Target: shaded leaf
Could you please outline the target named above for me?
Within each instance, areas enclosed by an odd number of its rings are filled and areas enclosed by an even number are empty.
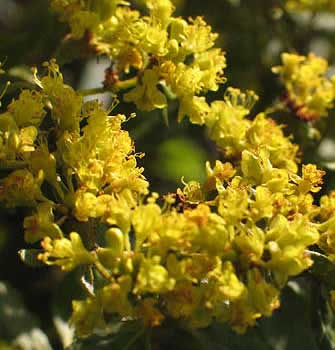
[[[181,178],[184,177],[186,181],[192,180],[199,181],[204,180],[205,174],[204,165],[207,159],[207,155],[200,145],[199,145],[190,138],[174,138],[166,141],[159,145],[157,156],[158,158],[153,167],[154,172],[163,179],[174,181],[179,183]]]
[[[19,347],[19,349],[26,350],[51,350],[48,338],[39,327],[38,321],[25,307],[22,299],[18,292],[8,284],[0,281],[0,338],[4,339]]]
[[[335,264],[325,255],[317,252],[309,251],[314,263],[313,264],[310,270],[311,273],[320,280],[321,280],[328,289],[335,289]]]
[[[79,339],[74,342],[67,350],[104,350],[110,349],[125,350],[137,350],[143,349],[143,342],[145,330],[139,323],[133,322],[126,322],[122,323],[117,323],[111,326],[109,330],[110,334],[107,336],[99,336],[95,335],[90,337],[86,339]]]
[[[38,255],[44,251],[40,249],[22,249],[18,251],[18,254],[21,260],[27,265],[31,267],[37,268],[38,267],[45,267],[45,265],[42,261],[38,259]]]
[[[74,329],[69,323],[72,311],[72,300],[81,299],[86,295],[84,288],[82,286],[81,279],[85,272],[86,269],[80,268],[79,269],[66,274],[63,279],[60,283],[58,288],[54,295],[52,303],[52,308],[53,322],[59,337],[64,347],[64,348],[71,345],[73,341],[74,337]]]
[[[301,281],[291,281],[283,292],[281,299],[281,307],[273,313],[272,317],[263,319],[260,323],[259,328],[263,338],[272,350],[293,350],[300,349],[303,341],[304,350],[318,350],[319,348],[316,337],[316,333],[313,327],[312,318],[313,313],[312,286],[302,279]]]

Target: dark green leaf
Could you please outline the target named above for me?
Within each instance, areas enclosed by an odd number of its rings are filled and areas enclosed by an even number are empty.
[[[317,252],[309,251],[314,262],[310,271],[314,276],[321,280],[324,284],[329,290],[334,289],[335,289],[335,265],[327,256]]]
[[[36,349],[51,350],[48,338],[39,327],[37,320],[25,307],[21,297],[17,291],[8,284],[0,281],[0,338],[4,339],[18,346],[22,350],[34,350]]]
[[[40,249],[22,249],[18,251],[18,254],[21,260],[27,265],[31,267],[37,268],[38,267],[45,267],[45,265],[42,261],[38,259],[38,255],[44,251]]]
[[[108,350],[112,349],[119,350],[137,350],[143,349],[143,345],[145,330],[139,323],[133,322],[123,322],[125,323],[112,325],[109,336],[103,336],[103,337],[95,335],[85,339],[75,341],[67,350]]]

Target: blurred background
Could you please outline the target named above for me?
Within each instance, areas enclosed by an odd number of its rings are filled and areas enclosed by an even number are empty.
[[[175,0],[176,14],[185,17],[203,16],[219,35],[217,46],[225,49],[227,61],[226,76],[229,80],[220,90],[208,96],[209,101],[222,98],[227,86],[253,90],[261,97],[252,112],[252,116],[265,109],[276,101],[283,91],[278,79],[271,71],[271,67],[280,63],[280,53],[284,51],[305,54],[311,51],[328,59],[330,64],[329,75],[335,74],[335,14],[325,13],[314,14],[306,12],[297,14],[286,13],[280,0]],[[104,71],[111,63],[106,57],[94,58],[88,56],[82,43],[78,42],[72,48],[61,45],[68,32],[67,25],[59,23],[48,7],[48,0],[0,0],[0,59],[8,73],[0,77],[0,88],[9,79],[15,82],[1,102],[3,109],[19,92],[21,87],[29,84],[29,70],[32,65],[38,65],[52,57],[58,58],[66,82],[75,88],[82,89],[100,87],[104,77]],[[139,161],[151,185],[151,190],[164,194],[182,186],[181,179],[203,181],[206,160],[213,162],[221,157],[213,144],[207,137],[203,128],[192,125],[185,119],[180,125],[176,121],[177,102],[170,102],[168,113],[168,125],[162,112],[138,113],[136,118],[125,124],[135,142],[137,152],[145,152],[145,157]],[[69,302],[76,291],[76,286],[67,282],[72,279],[51,268],[34,269],[24,266],[18,258],[17,249],[28,246],[24,243],[22,225],[24,213],[21,209],[8,210],[0,207],[0,281],[6,281],[7,290],[0,287],[0,308],[2,295],[15,295],[15,303],[26,310],[47,333],[55,349],[61,345],[56,333],[51,309],[64,307],[64,313],[69,312]],[[324,193],[335,188],[335,144],[334,111],[317,126],[321,134],[321,139],[310,139],[311,126],[286,113],[271,116],[279,122],[287,124],[286,132],[293,135],[296,142],[303,143],[303,162],[312,161],[327,170]],[[120,102],[114,111],[126,114],[135,112],[135,105],[123,104],[120,96]],[[8,339],[10,331],[5,326],[11,318],[0,320],[0,338]],[[111,101],[107,94],[93,97],[101,99],[107,106]],[[82,58],[74,60],[72,50],[82,50]],[[9,285],[18,290],[18,295],[10,289]],[[285,341],[282,349],[286,348]],[[299,308],[294,312],[301,312]]]

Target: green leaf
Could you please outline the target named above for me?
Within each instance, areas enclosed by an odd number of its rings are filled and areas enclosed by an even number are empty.
[[[314,262],[310,270],[311,273],[316,277],[323,282],[327,289],[331,290],[335,289],[335,265],[327,256],[317,252],[312,251],[308,251],[311,256]]]
[[[69,324],[69,320],[71,316],[72,310],[72,300],[81,299],[87,295],[82,285],[81,280],[85,273],[86,269],[84,268],[79,268],[79,269],[66,274],[60,283],[53,297],[52,304],[52,308],[53,322],[59,337],[62,343],[64,348],[71,345],[74,339],[74,328]]]
[[[8,74],[12,77],[20,79],[29,83],[33,86],[35,85],[34,80],[34,78],[31,69],[26,66],[15,66],[10,69],[9,68]]]
[[[50,350],[52,349],[49,342],[48,338],[39,327],[38,321],[25,307],[22,299],[18,292],[8,284],[0,281],[0,338],[12,343],[21,350],[33,350],[37,349]]]
[[[37,268],[40,267],[45,267],[45,264],[41,261],[38,259],[38,255],[44,251],[40,249],[22,249],[18,251],[18,254],[21,260],[27,265],[31,267]]]
[[[0,223],[0,251],[2,251],[6,246],[6,245],[8,238],[10,229],[8,223],[1,218],[2,220]]]
[[[205,177],[205,167],[204,165],[208,157],[203,148],[191,139],[186,137],[184,138],[176,138],[168,140],[159,145],[157,156],[157,161],[153,166],[153,170],[155,174],[164,179],[180,183],[180,179],[184,176],[185,181],[193,180],[202,182]]]
[[[314,307],[312,293],[312,285],[304,279],[290,281],[288,285],[284,290],[281,299],[281,307],[273,313],[272,317],[262,319],[259,329],[262,336],[271,349],[276,350],[294,350],[301,349],[302,341],[304,350],[319,350],[317,339],[317,335],[314,329],[314,324],[312,319]]]
[[[168,110],[169,109],[165,108],[161,110],[162,115],[164,123],[167,126],[165,127],[169,127],[168,111]]]
[[[143,346],[144,336],[145,330],[142,325],[136,322],[132,322],[128,321],[130,322],[117,323],[110,325],[109,330],[109,336],[99,336],[97,335],[91,336],[85,339],[79,339],[73,343],[70,347],[66,348],[68,350],[108,350],[112,349],[119,350],[142,350]]]

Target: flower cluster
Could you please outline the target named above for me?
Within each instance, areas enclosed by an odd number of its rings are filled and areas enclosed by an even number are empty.
[[[48,74],[39,79],[35,70],[36,90],[23,90],[17,99],[12,101],[5,112],[0,115],[1,125],[1,166],[12,170],[8,175],[0,180],[0,197],[3,204],[8,207],[24,206],[31,207],[33,211],[31,216],[26,217],[24,224],[25,230],[25,237],[28,242],[35,242],[46,236],[61,238],[63,234],[58,223],[67,224],[69,216],[81,221],[87,221],[89,217],[98,217],[105,213],[106,199],[122,196],[123,200],[131,206],[136,197],[147,192],[148,184],[142,174],[142,169],[137,167],[133,144],[127,132],[121,129],[121,125],[126,119],[123,115],[110,116],[97,101],[83,103],[82,98],[69,86],[63,83],[63,78],[55,62],[46,63]],[[127,196],[123,195],[126,189]]]
[[[269,118],[263,113],[258,114],[255,118],[250,119],[249,114],[251,109],[259,97],[252,91],[247,91],[247,93],[243,93],[238,89],[228,88],[223,100],[213,101],[210,107],[210,112],[204,122],[207,128],[209,136],[217,145],[226,157],[232,157],[235,161],[241,159],[242,152],[245,150],[252,150],[258,152],[262,151],[266,153],[272,165],[276,167],[290,170],[294,173],[297,172],[297,160],[298,146],[293,144],[289,137],[285,136],[281,126],[277,125],[275,121]]]
[[[329,80],[326,74],[328,68],[328,64],[326,60],[311,53],[307,57],[295,54],[282,53],[282,66],[273,67],[273,72],[279,74],[281,80],[285,87],[287,95],[285,101],[298,117],[308,121],[320,118],[328,115],[328,110],[332,108],[334,104],[335,94],[335,75]]]
[[[136,75],[137,83],[133,89],[124,95],[125,101],[134,102],[139,109],[149,111],[158,108],[165,108],[167,104],[166,94],[160,90],[167,89],[180,99],[179,120],[186,115],[191,115],[194,121],[201,122],[207,112],[205,98],[200,95],[210,90],[216,91],[220,83],[224,82],[223,71],[226,66],[225,56],[220,49],[213,48],[217,35],[212,32],[210,26],[200,17],[187,21],[181,18],[172,16],[174,8],[170,0],[142,0],[150,15],[142,16],[140,12],[132,9],[123,1],[68,1],[52,0],[51,5],[61,18],[70,24],[72,37],[77,39],[83,37],[85,33],[89,33],[89,43],[98,54],[107,54],[114,62],[119,79],[123,76]]]
[[[92,295],[81,301],[74,301],[72,320],[79,335],[84,336],[106,323],[104,315],[110,314],[141,320],[148,326],[159,326],[165,318],[176,318],[189,327],[201,327],[209,325],[213,320],[228,322],[238,331],[243,331],[263,315],[269,316],[279,305],[279,293],[289,277],[300,273],[313,263],[306,251],[307,247],[318,242],[319,232],[313,221],[313,199],[309,193],[318,191],[323,173],[311,165],[304,167],[301,178],[286,164],[281,164],[275,151],[281,152],[278,140],[270,146],[262,142],[262,131],[271,125],[262,114],[247,126],[245,139],[250,143],[235,149],[240,152],[236,169],[229,163],[217,162],[213,169],[207,163],[207,179],[203,185],[191,181],[174,196],[168,195],[162,208],[156,204],[157,195],[153,194],[144,202],[143,197],[147,192],[147,184],[137,167],[132,144],[127,133],[121,130],[122,116],[109,117],[97,102],[82,103],[79,95],[62,81],[57,65],[52,61],[47,65],[49,74],[41,79],[35,78],[40,90],[28,95],[24,92],[9,105],[7,114],[14,116],[21,103],[34,103],[37,95],[41,97],[41,109],[50,108],[49,114],[37,110],[26,123],[33,124],[39,115],[49,118],[52,127],[40,128],[37,144],[22,160],[27,166],[13,172],[2,180],[2,198],[8,206],[29,205],[33,208],[31,216],[26,217],[24,224],[26,241],[31,242],[42,240],[42,250],[38,258],[50,265],[57,265],[67,272],[83,264],[96,270],[106,280],[102,286],[96,287],[93,280]],[[246,96],[233,89],[221,107],[224,116],[226,107],[239,109],[241,121],[248,110],[245,103]],[[218,141],[232,138],[223,125]],[[46,182],[51,186],[50,191],[42,191],[41,185]],[[97,229],[103,230],[103,239],[98,240]],[[56,138],[49,141],[51,130]],[[252,129],[259,129],[259,137]],[[278,134],[278,139],[284,139],[283,134]],[[16,161],[23,156],[19,152]],[[221,117],[214,116],[217,123]],[[217,101],[217,112],[221,104]]]
[[[140,203],[134,208],[124,208],[121,215],[127,220],[126,229],[112,226],[105,231],[105,245],[97,247],[90,255],[109,273],[105,275],[106,285],[84,300],[74,302],[73,322],[79,335],[87,335],[96,327],[101,327],[105,322],[104,314],[113,314],[142,320],[148,326],[159,326],[165,318],[175,318],[188,327],[206,327],[214,320],[230,323],[236,331],[242,332],[263,315],[270,316],[279,305],[280,290],[286,283],[289,277],[297,275],[312,265],[312,261],[305,248],[318,242],[319,237],[318,226],[312,220],[317,214],[310,191],[317,192],[323,173],[311,165],[307,165],[301,178],[284,169],[273,168],[265,153],[243,152],[240,170],[234,169],[231,164],[218,161],[213,169],[207,163],[207,179],[203,185],[192,182],[177,192],[180,203],[171,195],[166,196],[163,208],[156,204],[156,194],[151,195],[147,202]],[[75,247],[70,250],[56,247],[72,243],[66,238],[54,241],[54,246],[47,247],[43,257],[47,262],[60,265],[67,270]],[[93,264],[79,246],[75,264]],[[47,237],[43,242],[43,246],[50,244]],[[69,251],[65,260],[63,251]]]
[[[84,265],[101,276],[99,283],[93,280],[87,299],[73,301],[72,321],[79,336],[85,336],[107,323],[106,314],[141,320],[149,327],[160,325],[167,318],[177,319],[187,327],[205,327],[215,320],[229,323],[235,330],[242,332],[262,315],[269,316],[279,305],[280,290],[291,276],[295,276],[311,266],[312,260],[306,252],[307,247],[319,241],[319,230],[324,238],[327,234],[325,223],[319,224],[313,221],[319,211],[313,204],[312,193],[319,191],[323,173],[313,165],[304,165],[301,177],[297,175],[297,167],[295,162],[296,148],[283,134],[281,129],[261,113],[254,120],[244,119],[257,97],[252,93],[244,94],[236,89],[229,89],[224,101],[215,101],[210,107],[214,112],[205,121],[210,134],[224,152],[235,156],[235,165],[218,161],[213,168],[207,163],[207,180],[202,184],[191,182],[175,194],[166,195],[162,207],[157,204],[158,195],[153,193],[145,200],[148,185],[136,163],[133,144],[127,133],[120,128],[125,116],[110,116],[97,101],[83,103],[81,97],[69,86],[65,84],[56,62],[52,61],[46,64],[48,73],[40,78],[35,70],[36,91],[23,90],[18,98],[10,103],[6,112],[1,115],[4,153],[1,163],[17,167],[1,180],[1,201],[8,207],[22,206],[31,207],[31,214],[24,219],[25,238],[27,242],[41,241],[40,260],[49,265],[57,265],[67,272]],[[28,147],[21,147],[26,129],[35,131]],[[330,210],[327,205],[321,205],[320,215],[326,219]],[[245,124],[241,137],[234,127],[234,123]],[[272,142],[265,131],[272,133]],[[13,147],[12,136],[16,141]]]
[[[228,323],[235,331],[243,332],[263,316],[270,316],[280,305],[280,292],[290,278],[300,274],[313,264],[308,248],[317,244],[331,259],[335,259],[334,221],[335,195],[323,196],[318,207],[312,195],[320,190],[324,173],[311,163],[298,167],[298,148],[276,123],[262,112],[251,118],[250,112],[258,97],[254,92],[228,88],[223,99],[208,103],[202,93],[218,89],[218,84],[224,81],[225,58],[221,50],[213,48],[216,36],[201,18],[186,20],[172,17],[173,7],[168,0],[142,0],[150,15],[143,16],[123,1],[51,0],[52,8],[70,25],[73,38],[80,38],[90,32],[90,42],[99,52],[108,54],[115,61],[117,72],[127,77],[135,70],[135,87],[123,96],[142,110],[167,107],[164,89],[168,89],[180,99],[179,120],[188,115],[191,122],[205,126],[209,136],[229,162],[216,161],[215,165],[206,164],[207,179],[201,184],[194,181],[184,184],[184,188],[163,197],[148,191],[148,184],[136,160],[143,155],[135,153],[133,142],[121,125],[128,119],[122,115],[111,116],[97,101],[83,102],[82,96],[65,83],[54,59],[45,64],[47,73],[40,77],[34,69],[35,89],[22,91],[0,116],[0,167],[8,171],[0,180],[0,202],[5,207],[27,206],[30,210],[24,221],[25,240],[29,243],[41,242],[38,260],[48,265],[55,265],[67,272],[82,266],[82,282],[88,293],[86,299],[73,301],[72,321],[79,336],[87,336],[113,319],[124,320],[138,320],[148,327],[160,326],[166,319],[174,319],[189,328],[206,327],[215,321]],[[299,113],[312,119],[326,115],[334,100],[334,84],[325,77],[327,62],[312,55],[307,57],[283,54],[283,66],[274,68],[284,83],[290,99],[298,106]],[[85,280],[87,270],[91,280]]]

